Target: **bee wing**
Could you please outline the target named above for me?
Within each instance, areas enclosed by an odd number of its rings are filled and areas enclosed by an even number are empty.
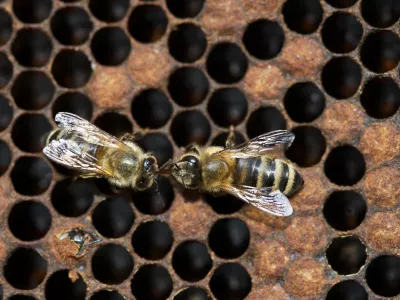
[[[226,149],[220,152],[228,155],[232,157],[241,158],[245,158],[257,156],[262,156],[268,152],[275,151],[284,151],[290,147],[292,143],[296,136],[291,132],[286,130],[276,130],[259,136],[239,145],[232,148]]]
[[[97,159],[88,153],[82,150],[78,144],[74,140],[62,139],[57,140],[53,140],[43,149],[43,153],[49,158],[54,161],[69,168],[76,169],[82,172],[93,173],[102,176],[106,176],[110,177],[112,175],[111,171],[107,170],[100,165],[99,164]]]
[[[102,130],[88,121],[78,116],[71,113],[65,112],[56,113],[55,120],[60,128],[76,132],[80,137],[89,143],[107,147],[120,148],[126,146],[115,137]]]
[[[264,188],[258,189],[254,187],[248,186],[241,186],[237,188],[232,186],[224,190],[229,193],[230,193],[244,201],[264,211],[276,216],[289,216],[293,213],[293,209],[288,199],[281,191],[277,190],[271,192],[271,188]]]

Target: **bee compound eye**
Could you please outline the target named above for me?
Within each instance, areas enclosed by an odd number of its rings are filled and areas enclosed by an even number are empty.
[[[189,156],[185,156],[182,160],[182,161],[187,162],[189,162],[191,166],[193,166],[198,167],[199,165],[199,161],[197,157],[196,159],[196,157],[192,155],[187,155]]]

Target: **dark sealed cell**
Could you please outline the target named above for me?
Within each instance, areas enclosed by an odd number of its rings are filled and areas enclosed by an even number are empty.
[[[133,202],[136,207],[141,213],[145,214],[154,215],[158,215],[163,213],[167,211],[170,207],[174,198],[174,191],[171,184],[167,178],[159,176],[156,179],[157,184],[153,185],[150,189],[143,191],[133,193]]]
[[[360,85],[362,77],[361,68],[357,62],[352,59],[348,57],[337,57],[330,60],[323,68],[321,77],[323,86],[327,93],[333,97],[337,99],[345,99],[353,96],[357,91]]]
[[[286,157],[290,160],[294,162],[301,167],[310,167],[320,162],[321,159],[326,149],[326,142],[321,130],[315,127],[309,126],[303,126],[299,127],[295,127],[292,131],[295,135],[295,139],[292,144],[289,148],[285,153]]]
[[[93,108],[92,102],[88,96],[80,92],[70,91],[72,92],[66,92],[60,95],[55,101],[52,107],[53,117],[59,112],[70,112],[79,116],[87,120],[90,120],[92,116]]]
[[[72,280],[69,274],[70,270],[60,270],[52,274],[48,279],[46,283],[45,290],[45,295],[47,300],[66,300],[70,299],[79,300],[84,300],[86,296],[87,285],[79,274],[75,280]]]
[[[101,282],[110,285],[120,284],[128,278],[133,270],[134,262],[132,257],[128,250],[122,246],[115,244],[107,244],[98,248],[92,258],[92,271],[95,278]]]
[[[8,169],[10,165],[12,157],[11,151],[8,145],[2,140],[0,140],[0,176],[2,176]]]
[[[309,34],[315,32],[318,28],[322,20],[323,16],[323,10],[321,4],[319,0],[305,0],[301,1],[295,0],[288,0],[284,3],[282,11],[285,22],[289,29],[302,34]]]
[[[180,291],[173,299],[176,300],[211,300],[211,298],[208,294],[203,288],[194,286],[192,286]]]
[[[108,0],[104,1],[100,0],[90,0],[89,4],[89,8],[93,15],[98,19],[105,22],[115,22],[121,20],[126,14],[129,8],[130,4],[130,0]]]
[[[170,54],[174,57],[177,61],[187,63],[191,63],[201,58],[205,51],[207,46],[207,40],[204,33],[201,28],[193,24],[189,23],[185,23],[177,26],[170,34],[168,41],[168,46]]]
[[[13,66],[11,62],[5,53],[1,52],[0,53],[0,89],[5,87],[10,81],[13,75]]]
[[[219,266],[215,271],[211,278],[209,285],[211,290],[213,294],[218,300],[239,299],[245,299],[249,293],[252,287],[251,277],[243,266],[237,263],[226,263]]]
[[[249,138],[253,138],[262,134],[270,132],[276,130],[282,130],[286,128],[286,122],[282,114],[277,108],[273,107],[262,107],[252,112],[247,123],[247,133]]]
[[[28,110],[36,110],[44,108],[45,106],[49,104],[53,97],[55,92],[55,88],[51,80],[44,72],[38,71],[24,71],[18,75],[18,76],[15,80],[11,89],[11,93],[16,103],[20,108]]]
[[[145,265],[140,268],[135,274],[132,280],[131,285],[132,294],[134,295],[136,300],[146,300],[150,299],[155,300],[166,300],[170,296],[173,287],[173,283],[170,275],[166,269],[160,265],[153,264],[151,265]]]
[[[156,42],[161,39],[164,35],[167,29],[168,23],[168,19],[164,11],[160,6],[156,5],[150,5],[141,5],[134,8],[129,18],[128,23],[128,29],[133,38],[142,43],[152,43]]]
[[[11,172],[11,176],[12,182],[16,191],[22,195],[33,196],[41,194],[46,191],[50,184],[52,180],[52,170],[49,164],[44,160],[40,158],[36,157],[29,157],[25,156],[27,157],[22,157],[17,160]]]
[[[291,86],[287,91],[284,97],[284,106],[289,116],[292,120],[296,122],[301,123],[311,122],[318,118],[322,113],[325,107],[325,97],[323,92],[312,82],[298,82]]]
[[[172,265],[175,271],[179,277],[186,281],[193,282],[198,281],[202,279],[207,275],[210,270],[212,266],[212,259],[210,255],[207,250],[207,247],[202,243],[198,241],[193,240],[189,240],[183,242],[177,246],[173,254],[172,259]]]
[[[42,151],[45,144],[45,139],[48,133],[52,130],[52,126],[50,124],[48,120],[44,115],[40,114],[33,114],[29,113],[20,115],[15,121],[14,125],[12,129],[12,137],[13,141],[18,148],[26,152],[38,153]]]
[[[249,245],[250,239],[250,232],[246,224],[242,220],[235,218],[224,218],[226,219],[221,219],[216,222],[211,229],[208,238],[208,242],[211,249],[220,257],[228,259],[232,258],[236,258],[242,255],[247,249]]]
[[[83,8],[77,7],[68,6],[60,9],[54,14],[51,20],[51,29],[54,36],[61,44],[68,45],[81,45],[86,42],[89,38],[90,34],[93,29],[93,25],[88,14]]]
[[[186,146],[190,144],[195,143],[202,145],[206,143],[209,137],[211,132],[211,128],[209,122],[205,116],[201,112],[196,110],[186,111],[180,113],[176,115],[172,122],[171,127],[171,133],[174,140],[177,146],[180,147]]]
[[[161,133],[157,133],[153,132],[154,133],[149,133],[137,139],[137,144],[146,152],[153,153],[157,160],[159,167],[165,163],[172,158],[173,153],[173,149],[172,145],[167,136]]]
[[[364,158],[357,148],[355,148],[349,145],[344,145],[335,148],[329,153],[327,158],[325,162],[324,170],[325,174],[329,179],[332,182],[338,185],[346,186],[350,186],[356,184],[364,175],[366,168],[366,166]]]
[[[344,231],[352,230],[356,228],[361,224],[365,217],[367,209],[366,203],[363,197],[358,193],[354,191],[335,191],[328,197],[326,201],[323,209],[323,213],[326,220],[333,228],[337,230]]]
[[[344,300],[368,300],[368,294],[365,289],[361,284],[354,280],[345,280],[343,281],[338,283],[331,287],[327,294],[326,300],[335,300],[339,299]]]
[[[131,110],[132,115],[136,122],[143,128],[159,128],[165,125],[168,121],[171,115],[173,110],[172,105],[167,97],[161,90],[152,88],[141,91],[134,99],[132,103]]]
[[[14,13],[18,19],[24,23],[40,23],[49,17],[52,9],[52,0],[14,0],[12,2],[13,6],[12,6]]]
[[[11,105],[11,102],[4,96],[0,94],[0,131],[2,131],[7,128],[12,120],[13,116],[13,109]]]
[[[52,43],[48,35],[41,30],[37,29],[26,28],[18,31],[14,40],[12,43],[11,49],[14,56],[18,62],[20,64],[27,67],[41,67],[47,64],[50,58],[53,48]]]
[[[79,88],[84,86],[89,80],[92,73],[92,68],[91,63],[88,57],[82,52],[78,50],[63,50],[58,53],[53,62],[51,71],[55,79],[60,86],[68,88]]]
[[[372,260],[372,261],[368,266],[366,272],[366,280],[368,285],[373,292],[379,296],[390,297],[396,296],[400,294],[400,257],[392,255],[382,255]]]
[[[237,44],[229,42],[223,42],[215,45],[211,50],[206,61],[206,66],[208,74],[215,80],[220,83],[228,84],[237,82],[241,80],[245,75],[247,71],[248,67],[248,60],[246,56]]]
[[[169,10],[175,17],[182,18],[193,18],[197,16],[201,11],[203,8],[205,0],[166,0],[166,3]]]
[[[259,59],[266,60],[271,59],[277,56],[280,52],[282,48],[284,41],[284,33],[280,25],[276,22],[265,19],[261,19],[253,22],[248,25],[243,36],[243,42],[248,52],[253,56]]]
[[[10,297],[9,296],[8,300],[35,300],[36,298],[32,296],[26,295],[14,295]]]
[[[103,130],[114,136],[119,137],[125,134],[126,133],[132,133],[133,128],[131,123],[127,117],[118,113],[112,112],[107,112],[98,117],[95,121],[94,124]]]
[[[189,107],[197,105],[201,103],[206,97],[208,93],[209,89],[209,83],[206,76],[200,69],[193,67],[183,67],[176,70],[169,76],[168,85],[168,89],[169,93],[174,101],[178,104],[182,106]]]
[[[361,13],[364,20],[372,26],[380,28],[385,28],[391,26],[396,23],[399,19],[400,15],[400,2],[396,0],[388,0],[384,1],[380,0],[361,0]]]
[[[56,184],[53,190],[51,197],[51,201],[53,205],[57,212],[64,216],[71,217],[76,217],[80,216],[84,214],[88,211],[92,204],[94,199],[94,194],[93,189],[91,184],[84,180],[73,180],[68,178],[61,181]]]
[[[366,247],[357,237],[351,236],[345,237],[339,237],[334,239],[326,251],[326,255],[328,262],[332,269],[336,271],[339,275],[348,275],[357,273],[360,269],[365,263],[367,258]]]
[[[140,224],[133,234],[132,237],[132,245],[135,252],[140,256],[146,259],[151,260],[157,260],[161,259],[167,255],[171,248],[173,243],[173,234],[168,224],[164,222],[155,220]]]
[[[369,34],[362,44],[360,52],[360,57],[363,64],[366,67],[370,70],[376,73],[383,73],[389,71],[393,69],[398,65],[400,58],[400,38],[394,32],[387,30],[381,30]]]
[[[212,95],[209,101],[208,106],[208,112],[215,123],[220,126],[224,127],[228,127],[231,125],[235,126],[241,123],[247,115],[248,107],[247,101],[245,95],[238,89],[233,87],[231,88],[222,88],[215,91]]]
[[[47,272],[48,265],[45,259],[37,252],[33,249],[29,248],[16,248],[7,259],[7,261],[4,266],[4,276],[8,283],[10,284],[15,288],[23,290],[29,290],[34,289],[41,284],[45,277]]]
[[[132,48],[128,37],[123,30],[119,27],[106,27],[97,31],[94,35],[91,42],[91,49],[93,54],[95,58],[100,64],[110,66],[114,66],[122,64],[126,60],[130,53]]]
[[[346,8],[350,7],[355,4],[358,0],[325,0],[327,3],[336,8]]]
[[[118,238],[126,235],[131,228],[133,224],[135,217],[133,210],[130,203],[126,200],[122,198],[115,197],[104,200],[97,205],[92,214],[92,222],[98,232],[103,236],[110,238]]]
[[[0,8],[0,46],[2,46],[6,44],[10,38],[13,30],[12,21],[11,17],[7,11],[2,8]]]
[[[116,291],[110,290],[100,290],[92,295],[90,299],[91,300],[125,300],[125,298],[120,294]]]
[[[369,116],[379,119],[388,118],[396,114],[400,106],[400,91],[399,87],[395,81],[390,77],[375,77],[367,82],[364,87],[362,93],[360,97],[360,102]]]
[[[335,53],[347,53],[353,51],[358,45],[360,41],[363,34],[363,28],[361,24],[353,14],[342,12],[336,12],[326,19],[323,25],[321,32],[322,39],[324,44],[326,48]]]
[[[52,223],[52,218],[50,213],[48,209],[45,205],[40,202],[32,201],[24,201],[16,204],[12,208],[8,217],[8,223],[10,230],[14,236],[20,240],[25,241],[32,241],[40,239],[46,235],[50,228]]]

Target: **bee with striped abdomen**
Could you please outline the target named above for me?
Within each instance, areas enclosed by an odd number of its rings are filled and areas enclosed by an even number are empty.
[[[151,187],[154,183],[155,175],[158,169],[156,158],[152,155],[148,153],[144,153],[142,149],[134,143],[135,138],[134,135],[128,134],[119,139],[105,132],[96,126],[74,114],[64,112],[60,112],[55,116],[55,120],[58,124],[59,128],[53,131],[49,134],[46,142],[46,146],[43,150],[44,154],[53,161],[66,167],[78,171],[79,177],[86,178],[105,178],[113,185],[119,188],[132,188],[136,190],[144,190]]]
[[[275,158],[274,151],[285,150],[290,146],[294,139],[294,134],[285,130],[279,130],[264,134],[240,145],[234,147],[233,138],[233,131],[231,130],[225,147],[201,147],[194,145],[189,148],[176,163],[171,163],[159,172],[172,175],[183,187],[210,193],[229,193],[262,210],[278,216],[287,216],[292,214],[293,210],[287,197],[293,196],[303,185],[303,180],[292,164],[284,160]]]

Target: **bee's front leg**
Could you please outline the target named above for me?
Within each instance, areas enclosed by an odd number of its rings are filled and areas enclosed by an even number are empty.
[[[123,142],[130,142],[134,143],[138,141],[137,140],[141,139],[143,136],[147,134],[149,130],[147,129],[142,129],[144,130],[140,130],[133,133],[125,133],[125,134],[121,136],[120,140]]]
[[[229,131],[226,142],[225,143],[225,148],[227,149],[232,148],[236,145],[235,140],[235,134],[234,127],[232,124],[229,129]]]

